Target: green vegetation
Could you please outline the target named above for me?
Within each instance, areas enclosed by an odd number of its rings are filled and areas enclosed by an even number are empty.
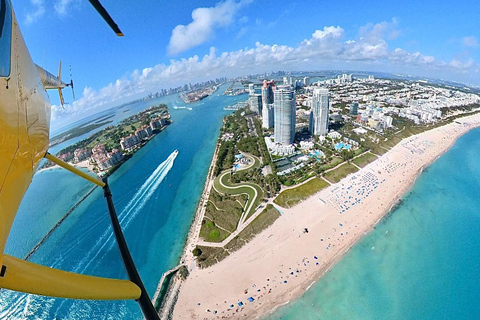
[[[232,232],[236,229],[244,208],[245,202],[243,196],[232,196],[224,194],[220,194],[213,190],[212,189],[206,209],[205,217],[214,222],[216,226]]]
[[[234,238],[223,248],[219,247],[197,246],[194,250],[194,254],[200,252],[200,254],[197,258],[197,261],[200,268],[206,268],[224,259],[232,252],[237,250],[252,239],[253,239],[255,235],[259,233],[275,222],[280,216],[280,214],[270,203],[259,215]]]
[[[353,173],[359,170],[358,168],[353,165],[349,163],[346,163],[331,171],[325,173],[324,176],[326,179],[332,183],[336,183],[338,182],[349,174]]]
[[[182,280],[184,280],[188,277],[189,273],[188,268],[184,265],[182,265],[178,270],[179,275]]]
[[[148,124],[152,118],[161,117],[167,119],[168,124],[170,117],[168,107],[164,104],[159,104],[161,105],[151,107],[125,119],[115,126],[110,126],[98,132],[93,134],[87,138],[59,151],[56,155],[72,152],[72,154],[76,148],[85,148],[90,149],[99,144],[106,144],[106,151],[110,151],[114,148],[120,149],[120,142],[121,138],[130,134],[134,133],[133,127],[137,128],[144,124]]]
[[[202,253],[201,248],[200,250],[197,246],[192,252],[195,257],[197,257],[201,255]]]
[[[230,253],[239,249],[245,244],[254,238],[258,234],[272,224],[281,216],[277,209],[270,204],[268,204],[264,210],[247,226],[235,237],[227,244],[226,243],[225,247]]]
[[[269,153],[265,143],[261,121],[258,119],[254,119],[254,123],[256,130],[258,134],[258,145],[261,157],[262,157],[262,166],[269,165],[271,162],[271,158],[270,153]]]
[[[235,143],[232,141],[222,141],[220,144],[217,155],[217,159],[214,171],[214,175],[217,176],[223,171],[232,168],[235,158],[235,154],[236,152],[235,147]]]
[[[244,138],[237,142],[237,148],[241,151],[246,152],[252,154],[256,156],[260,156],[260,153],[258,145],[258,138],[256,137],[246,137],[248,138]]]
[[[112,117],[115,115],[113,115],[108,117],[104,117],[105,121],[88,124],[73,128],[67,131],[55,136],[50,139],[51,143],[50,147],[51,146],[54,146],[61,143],[65,141],[82,135],[94,130],[107,124],[112,122],[112,120],[105,120]]]
[[[247,214],[247,218],[253,213],[263,197],[263,191],[260,187],[255,184],[251,183],[243,182],[240,184],[234,184],[228,179],[230,175],[229,172],[224,172],[218,177],[214,180],[214,188],[219,192],[229,195],[233,195],[248,194],[248,201],[244,208],[248,209],[253,201],[251,209]],[[257,195],[255,195],[255,191],[252,189],[256,189]],[[225,185],[226,187],[222,186]]]
[[[339,157],[333,157],[330,161],[324,164],[318,163],[320,164],[314,165],[314,168],[318,175],[324,171],[325,171],[335,167],[339,164],[343,162],[343,159]]]
[[[352,160],[352,162],[358,166],[363,168],[364,167],[370,163],[376,160],[378,158],[373,154],[368,152]]]
[[[293,206],[303,200],[309,197],[329,185],[327,182],[322,179],[318,178],[314,178],[306,183],[297,187],[283,191],[275,198],[274,202],[279,205],[283,207],[289,208]]]
[[[246,116],[241,113],[247,113],[250,111],[243,109],[239,109],[235,113],[224,118],[224,124],[220,132],[220,136],[226,133],[233,134],[233,140],[219,141],[220,146],[219,146],[217,159],[214,171],[214,175],[217,176],[223,171],[232,168],[235,159],[235,155],[242,151],[257,156],[263,156],[265,161],[270,159],[265,157],[268,153],[262,136],[261,125],[258,119],[251,117],[247,120]],[[257,131],[258,137],[251,135],[247,121],[250,121],[250,125]]]
[[[229,254],[224,248],[220,247],[197,246],[198,249],[202,251],[201,255],[197,257],[197,261],[199,268],[206,268],[222,260],[228,256]]]
[[[200,232],[200,237],[204,239],[205,241],[210,242],[220,242],[222,241],[229,236],[230,233],[229,233],[222,229],[218,228],[216,224],[212,221],[207,219],[203,219],[202,222],[202,226]]]

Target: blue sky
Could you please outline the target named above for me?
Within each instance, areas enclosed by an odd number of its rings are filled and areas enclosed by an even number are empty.
[[[60,58],[64,67],[63,77],[68,79],[68,65],[72,65],[77,99],[64,110],[56,106],[58,99],[54,92],[50,93],[53,106],[53,126],[59,127],[71,121],[160,89],[222,76],[230,76],[277,70],[340,69],[397,72],[448,79],[480,86],[480,25],[478,21],[479,3],[474,1],[462,1],[461,5],[452,1],[311,1],[249,0],[207,1],[147,1],[105,0],[101,1],[125,34],[123,38],[117,38],[86,0],[11,0],[29,50],[36,63],[56,74]],[[65,92],[66,100],[72,102],[71,93]]]

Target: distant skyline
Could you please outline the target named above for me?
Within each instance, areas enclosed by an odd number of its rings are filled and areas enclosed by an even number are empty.
[[[126,36],[118,39],[87,1],[73,0],[11,0],[27,45],[35,62],[55,74],[61,59],[63,64],[63,79],[69,80],[68,65],[72,65],[77,100],[64,109],[58,108],[58,97],[53,91],[49,92],[52,104],[52,126],[57,128],[77,119],[162,89],[216,78],[275,71],[335,69],[393,72],[445,79],[480,86],[480,29],[477,16],[480,4],[473,1],[463,1],[461,5],[447,1],[410,1],[379,3],[373,1],[342,3],[321,1],[317,2],[234,0],[222,1],[132,2],[124,0],[102,2]],[[65,91],[66,101],[72,101],[71,94]]]

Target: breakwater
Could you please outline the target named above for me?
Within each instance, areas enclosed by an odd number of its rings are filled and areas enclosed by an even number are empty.
[[[95,186],[87,192],[79,201],[66,212],[63,216],[48,232],[32,249],[25,257],[24,260],[29,260],[29,259],[40,247],[50,236],[64,221],[88,196],[98,187],[96,186]]]

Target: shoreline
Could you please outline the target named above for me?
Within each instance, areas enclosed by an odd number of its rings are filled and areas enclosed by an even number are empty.
[[[78,168],[83,168],[88,170],[88,171],[97,175],[97,173],[92,169],[94,169],[94,165],[90,164],[88,159],[75,163],[66,162],[68,163],[68,164]],[[34,173],[37,173],[50,170],[62,169],[59,165],[55,164],[54,165],[44,168],[38,170]]]
[[[187,235],[181,256],[180,256],[178,265],[175,268],[181,265],[185,265],[190,272],[197,267],[192,251],[198,241],[201,226],[201,222],[204,216],[212,185],[214,180],[213,173],[215,167],[219,146],[217,141],[214,152],[202,193],[198,202],[197,208]],[[169,314],[172,313],[182,285],[183,280],[179,279],[177,274],[174,276],[168,288],[165,296],[158,311],[161,319],[169,318]],[[162,284],[160,279],[154,295],[151,301],[155,304],[161,289]]]
[[[459,137],[480,125],[480,116],[476,114],[463,117],[452,123],[406,138],[381,157],[356,173],[350,175],[290,209],[285,209],[286,215],[258,235],[254,239],[239,250],[222,261],[204,270],[195,270],[182,285],[183,289],[177,296],[178,302],[174,310],[174,319],[202,318],[213,319],[224,317],[229,318],[257,319],[272,313],[279,307],[299,297],[336,264],[350,248],[371,231],[385,216],[394,211],[397,203],[412,187],[416,180],[425,169],[451,148]],[[391,180],[395,178],[401,181],[387,181],[385,187],[390,190],[383,190],[383,194],[379,194],[381,187],[373,193],[387,198],[377,201],[370,198],[353,209],[348,214],[354,213],[358,207],[366,209],[359,215],[359,209],[355,217],[335,213],[330,201],[322,205],[317,201],[318,195],[332,197],[333,191],[344,185],[346,181],[363,174],[377,173],[383,178]],[[289,283],[276,286],[272,294],[250,293],[255,297],[255,301],[238,308],[225,308],[224,300],[228,302],[227,306],[248,297],[242,294],[243,289],[252,287],[252,284],[265,282],[266,275],[275,273],[275,269],[284,268],[284,264],[301,266],[297,258],[302,258],[303,267],[299,267],[293,281],[297,281],[297,276],[303,278],[295,285],[290,284],[293,277],[285,276]],[[338,228],[338,221],[345,219],[360,226],[353,235],[335,240],[329,240],[335,244],[326,248],[334,248],[321,255],[316,253],[324,263],[313,271],[310,264],[313,249],[320,251],[318,242],[311,239],[306,239],[312,246],[302,245],[300,238],[310,238],[315,233],[321,233],[326,238],[330,227]],[[405,160],[403,164],[403,172],[396,171],[388,174],[379,170],[383,164],[388,168],[391,164],[396,165],[397,158]],[[300,223],[307,224],[312,231],[309,235],[286,234],[304,227]],[[281,247],[288,253],[284,246],[290,246],[292,252],[298,251],[293,258],[283,252],[272,254]],[[314,212],[320,209],[328,212],[324,217]],[[240,271],[243,279],[231,276]],[[415,146],[415,142],[426,144],[425,148]],[[305,221],[298,221],[298,215],[306,216]],[[409,153],[420,152],[414,159]],[[406,167],[409,159],[414,167]],[[310,223],[316,224],[313,228]]]
[[[301,294],[293,298],[294,301],[299,298],[307,291],[329,271],[348,253],[351,248],[362,240],[365,236],[369,235],[382,220],[388,215],[394,213],[397,208],[397,204],[408,192],[415,184],[416,181],[426,168],[427,168],[448,151],[451,149],[451,148],[460,137],[472,130],[480,127],[480,123],[478,123],[476,127],[473,127],[455,138],[450,145],[433,159],[417,170],[415,175],[409,179],[409,183],[404,186],[391,201],[389,204],[389,209],[379,216],[379,218],[373,223],[369,225],[367,229],[356,238],[352,239],[352,242],[348,244],[348,246],[344,248],[340,248],[340,251],[335,254],[332,260],[324,270],[320,270],[316,279],[315,279],[305,288]],[[258,320],[266,316],[272,315],[277,309],[290,303],[291,299],[286,302],[275,306],[269,311],[263,314],[255,316],[253,319]]]

